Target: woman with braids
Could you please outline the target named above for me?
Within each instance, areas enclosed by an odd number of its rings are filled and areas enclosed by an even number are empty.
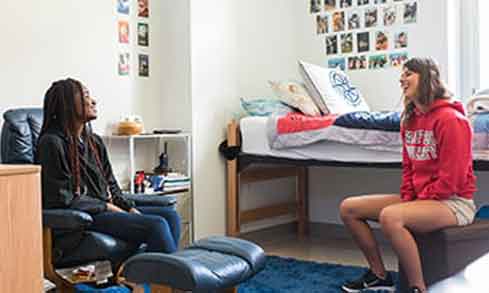
[[[390,242],[406,275],[411,288],[409,292],[426,292],[426,285],[423,278],[419,252],[411,232],[429,232],[451,226],[462,226],[472,223],[475,213],[473,197],[476,187],[472,164],[472,130],[461,103],[453,100],[450,94],[440,79],[439,69],[433,60],[426,58],[412,58],[403,65],[400,83],[404,98],[404,111],[401,117],[401,132],[403,143],[402,180],[399,195],[387,194],[360,196],[347,198],[341,203],[340,210],[341,218],[365,256],[370,269],[357,280],[345,283],[341,288],[346,292],[360,292],[365,289],[386,289],[394,291],[395,287],[392,278],[386,271],[376,241],[368,224],[368,220],[379,222],[383,233]]]
[[[87,89],[78,81],[71,79],[55,81],[45,94],[44,105],[44,118],[38,145],[38,160],[42,167],[42,195],[44,208],[70,208],[86,212],[92,215],[94,222],[89,229],[110,235],[136,245],[147,243],[147,252],[161,252],[170,253],[176,251],[180,233],[180,220],[178,214],[171,207],[140,207],[136,209],[134,203],[124,198],[117,182],[113,174],[106,149],[100,137],[91,131],[90,121],[97,118],[96,102],[91,98]]]

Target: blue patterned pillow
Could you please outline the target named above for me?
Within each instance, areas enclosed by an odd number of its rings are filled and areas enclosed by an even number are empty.
[[[369,107],[358,88],[351,83],[348,76],[342,70],[324,68],[320,66],[299,61],[299,68],[307,89],[314,101],[323,114],[343,114],[356,111],[370,111]]]
[[[294,112],[294,109],[276,99],[268,99],[262,98],[245,101],[242,97],[241,100],[241,106],[246,113],[251,116],[255,116],[286,115],[287,113]]]

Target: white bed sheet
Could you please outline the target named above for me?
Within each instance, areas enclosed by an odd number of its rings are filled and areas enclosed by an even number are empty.
[[[379,151],[366,149],[359,146],[326,141],[296,148],[292,148],[276,150],[270,148],[267,137],[267,131],[266,127],[267,121],[266,117],[249,116],[245,117],[240,120],[240,129],[242,137],[242,152],[249,154],[270,156],[294,159],[309,159],[329,161],[352,162],[401,162],[402,157],[400,152]]]

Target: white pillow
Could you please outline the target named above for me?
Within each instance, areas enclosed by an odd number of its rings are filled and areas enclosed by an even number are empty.
[[[368,111],[370,110],[368,105],[357,88],[352,85],[348,77],[343,71],[336,69],[329,69],[304,62],[299,61],[299,70],[304,79],[306,87],[314,101],[323,114],[343,114],[356,111]]]
[[[303,84],[299,82],[293,81],[280,81],[276,82],[272,81],[268,81],[274,93],[280,101],[286,104],[299,110],[306,115],[313,116],[317,116],[322,115],[314,102],[307,92]]]

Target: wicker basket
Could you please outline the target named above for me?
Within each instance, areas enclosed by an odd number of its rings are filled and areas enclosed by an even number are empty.
[[[135,135],[140,134],[143,130],[143,124],[138,122],[128,121],[120,121],[118,125],[118,135]]]

